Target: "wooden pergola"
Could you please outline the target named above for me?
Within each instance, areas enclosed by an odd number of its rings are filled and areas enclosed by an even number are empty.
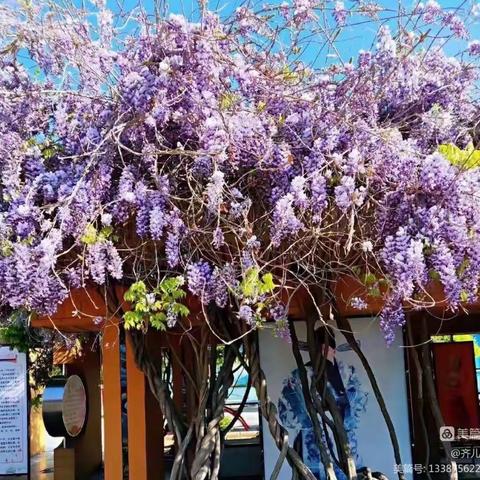
[[[108,318],[104,301],[99,291],[93,288],[72,290],[69,296],[59,307],[55,315],[32,318],[32,327],[56,329],[61,332],[101,334],[101,356],[98,360],[99,368],[101,363],[103,375],[104,455],[104,471],[106,480],[121,480],[123,476],[122,416],[121,389],[120,335],[122,327],[120,318]],[[137,480],[163,479],[165,467],[163,417],[157,402],[150,390],[147,380],[142,371],[137,368],[128,332],[125,339],[126,351],[128,442],[128,461],[130,478]],[[349,277],[342,277],[337,282],[334,289],[338,313],[345,317],[377,315],[383,305],[382,297],[369,297],[366,287]],[[161,360],[162,349],[175,348],[179,355],[187,353],[182,351],[181,334],[150,332],[147,341],[158,354]],[[299,289],[289,301],[289,315],[295,319],[305,319],[311,299],[307,293]],[[432,299],[432,308],[428,311],[435,316],[448,315],[442,290],[434,284],[428,294]],[[175,402],[181,402],[182,374],[180,366],[172,361],[173,397]],[[198,324],[202,316],[201,307],[190,297],[191,323]],[[351,297],[360,297],[366,301],[367,307],[362,310],[354,309],[350,304]],[[480,302],[468,306],[469,313],[480,313]],[[82,374],[81,358],[73,364],[73,372]],[[88,441],[93,443],[102,441],[97,427],[96,432]],[[433,332],[439,322],[430,321]],[[100,323],[92,321],[98,317],[107,319]],[[98,386],[93,383],[87,385],[87,390]],[[92,368],[91,361],[85,368]],[[451,322],[448,329],[452,328]]]

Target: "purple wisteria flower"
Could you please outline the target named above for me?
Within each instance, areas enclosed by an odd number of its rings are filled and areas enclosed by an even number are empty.
[[[476,40],[471,42],[468,44],[468,51],[469,55],[473,56],[477,56],[480,55],[480,41]]]
[[[295,196],[289,193],[280,199],[276,204],[273,216],[272,237],[272,241],[275,245],[279,245],[281,241],[288,235],[294,235],[302,229],[303,225],[296,215],[294,208]]]
[[[361,310],[366,309],[368,305],[367,304],[364,300],[359,297],[352,297],[349,302],[350,306],[351,306],[355,309]]]
[[[212,268],[207,262],[203,261],[199,261],[188,265],[186,270],[187,272],[187,283],[189,291],[193,294],[201,298],[205,295],[208,286],[211,279],[212,273]]]
[[[221,307],[243,322],[273,321],[280,336],[288,337],[287,310],[278,303],[285,290],[297,285],[329,288],[337,272],[356,272],[362,282],[367,271],[388,287],[380,324],[390,344],[407,308],[422,308],[422,294],[433,280],[442,284],[448,309],[477,298],[480,273],[480,172],[477,128],[480,45],[476,39],[467,44],[467,10],[444,8],[436,0],[429,0],[404,13],[413,15],[399,32],[387,18],[389,10],[371,2],[300,0],[262,7],[241,6],[228,19],[205,10],[199,23],[176,14],[158,20],[154,31],[141,11],[128,11],[132,34],[125,35],[121,13],[109,10],[103,1],[96,2],[95,22],[89,9],[56,6],[55,15],[48,15],[49,5],[41,0],[13,9],[5,4],[0,13],[0,42],[16,47],[2,49],[0,60],[0,309],[25,309],[39,313],[53,313],[70,288],[131,282],[136,278],[151,286],[172,275],[187,278],[186,290],[205,305]],[[336,43],[345,39],[325,32],[325,20],[330,30],[373,31],[372,48],[347,61],[338,57]],[[306,45],[317,45],[328,34],[328,41],[312,56]],[[165,311],[170,326],[180,321],[174,311]],[[442,49],[449,37],[457,38],[448,49]],[[351,304],[364,307],[358,298]]]
[[[333,15],[337,24],[337,25],[341,27],[345,25],[348,14],[348,10],[345,7],[345,5],[343,1],[336,1],[335,3]]]
[[[253,325],[255,324],[254,317],[254,313],[250,306],[246,305],[242,305],[239,309],[239,313],[238,314],[240,319],[244,321],[249,325]]]

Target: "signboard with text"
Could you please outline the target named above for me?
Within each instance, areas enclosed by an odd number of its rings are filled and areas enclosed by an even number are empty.
[[[27,372],[27,361],[26,354],[11,349],[7,346],[0,346],[0,475],[28,474],[29,453],[28,448],[28,395]]]
[[[67,434],[72,437],[78,436],[81,432],[84,426],[86,418],[86,393],[84,385],[80,377],[76,375],[72,375],[66,381],[63,399],[63,406],[62,413],[63,421]]]
[[[83,430],[85,425],[87,414],[87,397],[85,387],[81,378],[77,375],[72,375],[67,378],[63,377],[52,377],[46,387],[43,393],[42,412],[45,427],[48,433],[54,437],[77,437]]]

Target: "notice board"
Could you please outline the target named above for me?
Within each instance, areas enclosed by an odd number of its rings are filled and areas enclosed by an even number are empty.
[[[28,474],[29,470],[28,403],[27,362],[26,354],[6,346],[0,346],[0,475],[9,475]]]

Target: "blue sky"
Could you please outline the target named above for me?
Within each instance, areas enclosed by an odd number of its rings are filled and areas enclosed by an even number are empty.
[[[347,61],[351,58],[355,58],[360,50],[369,50],[375,42],[375,34],[378,24],[368,23],[363,23],[344,29],[337,39],[336,44],[342,60]],[[234,12],[237,7],[245,4],[257,9],[266,3],[273,4],[279,4],[284,0],[207,0],[208,9],[221,12],[225,17]],[[166,11],[182,15],[194,20],[198,18],[198,4],[196,0],[166,0]],[[153,12],[154,6],[154,0],[108,0],[108,5],[115,11],[120,3],[126,11],[140,4],[149,12]],[[453,10],[460,9],[463,15],[471,10],[473,5],[480,2],[477,0],[436,0],[446,9]],[[466,48],[468,42],[453,39],[449,39],[445,46],[446,53],[453,54]],[[381,15],[384,17],[393,17],[398,5],[397,0],[377,0],[378,3],[389,11]],[[471,17],[468,21],[468,28],[471,33],[471,40],[480,39],[480,18],[475,19]],[[305,61],[310,61],[318,56],[318,44],[311,42]],[[332,52],[322,51],[318,62],[336,62]],[[416,0],[399,0],[405,10],[410,10],[419,2]],[[390,25],[394,31],[397,27],[397,19],[384,22]],[[351,0],[343,0],[347,8],[358,3]],[[358,22],[365,17],[351,18],[351,22]],[[442,35],[448,36],[448,30],[443,30]],[[332,1],[328,4],[333,5],[336,1]]]
[[[375,43],[375,33],[378,28],[378,22],[365,22],[365,17],[351,17],[349,23],[357,24],[344,28],[335,41],[337,52],[343,61],[347,62],[351,59],[355,60],[360,50],[370,50]],[[301,56],[301,60],[318,68],[331,63],[338,63],[338,58],[334,52],[321,48],[323,44],[318,39],[308,43],[305,53]],[[218,11],[223,16],[228,16],[234,12],[239,5],[247,5],[254,9],[258,9],[268,1],[269,4],[280,4],[283,0],[207,0],[209,10]],[[194,21],[198,19],[198,0],[164,0],[167,4],[164,11],[177,14],[181,14]],[[154,12],[154,0],[107,0],[108,7],[114,11],[122,10],[129,11],[141,5],[149,14]],[[471,10],[473,5],[480,4],[480,0],[437,0],[445,9],[456,10],[460,8],[462,17]],[[392,18],[398,6],[398,0],[377,0],[377,2],[387,10],[381,14],[381,18],[386,18],[385,23],[391,26],[392,31],[397,31],[397,20]],[[450,55],[454,55],[468,47],[468,41],[449,38],[443,49]],[[480,16],[476,18],[470,17],[467,25],[471,36],[470,40],[480,40]],[[417,4],[417,0],[399,0],[405,10],[410,11]],[[345,6],[348,8],[359,3],[353,0],[344,0]],[[22,60],[28,68],[34,68],[27,56]],[[0,0],[0,4],[10,2],[15,2],[20,0]],[[449,37],[449,31],[445,29],[441,35]],[[332,17],[328,14],[330,25],[335,25]],[[81,5],[85,0],[72,0]],[[328,2],[331,7],[336,1],[332,0]],[[87,5],[94,11],[93,6],[86,1]],[[287,0],[290,4],[293,0]],[[128,32],[128,28],[123,31]]]

